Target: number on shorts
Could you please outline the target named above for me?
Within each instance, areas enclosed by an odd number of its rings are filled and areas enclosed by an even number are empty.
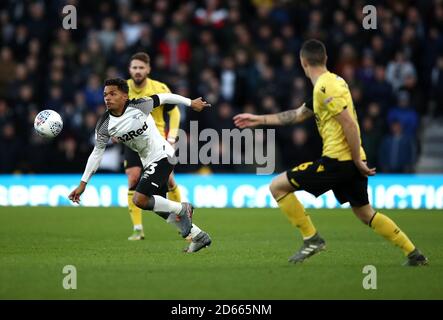
[[[149,175],[154,173],[155,171],[155,167],[159,164],[155,163],[151,163],[148,167],[145,172]]]
[[[302,171],[306,170],[309,166],[313,164],[313,162],[306,162],[304,163],[303,163],[294,168],[292,171]]]

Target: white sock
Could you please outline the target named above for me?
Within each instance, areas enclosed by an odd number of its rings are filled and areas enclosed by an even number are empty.
[[[193,224],[191,230],[189,234],[186,238],[188,240],[190,240],[201,232],[201,230],[197,225]],[[180,232],[180,225],[178,221],[177,222],[176,217],[174,214],[170,214],[167,220],[166,221],[167,223],[175,225],[178,231],[179,230]]]
[[[180,215],[179,214],[182,209],[182,204],[179,202],[172,201],[160,196],[156,195],[154,195],[154,201],[155,199],[153,211],[156,212],[166,212],[175,213],[176,215]]]
[[[143,230],[143,226],[140,224],[136,224],[138,225],[134,225],[134,231],[139,231]]]
[[[194,224],[192,224],[192,227],[189,235],[187,236],[193,238],[194,238],[202,231],[199,227]]]

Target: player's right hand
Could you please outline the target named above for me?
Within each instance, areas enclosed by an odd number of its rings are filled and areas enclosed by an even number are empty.
[[[191,100],[191,105],[190,107],[194,110],[198,112],[202,111],[204,108],[209,107],[212,105],[202,99],[202,97],[201,97]]]
[[[376,168],[369,168],[366,163],[365,161],[360,160],[355,162],[354,162],[361,174],[366,177],[370,176],[374,176],[376,173]]]
[[[241,129],[250,127],[254,127],[260,125],[260,116],[251,114],[249,113],[243,113],[235,116],[233,118],[235,126],[236,126]]]
[[[176,144],[178,140],[178,136],[176,137],[170,136],[169,135],[166,139],[169,144],[175,148]]]
[[[80,202],[80,197],[83,192],[84,192],[86,183],[85,185],[83,182],[80,185],[70,193],[68,197],[73,203],[75,203],[79,204]]]

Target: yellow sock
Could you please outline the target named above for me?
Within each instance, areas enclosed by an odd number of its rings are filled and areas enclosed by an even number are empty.
[[[370,223],[371,228],[375,229],[375,232],[381,235],[389,241],[395,245],[401,248],[406,256],[416,248],[404,232],[388,217],[379,212],[377,212],[372,219]]]
[[[293,193],[289,193],[277,200],[278,205],[282,211],[286,214],[291,223],[295,226],[300,229],[303,238],[309,238],[316,234],[316,230],[308,214],[306,214],[303,206]]]
[[[128,190],[128,210],[131,217],[132,222],[134,226],[141,226],[142,224],[142,209],[138,208],[133,202],[133,196],[135,192],[134,190]]]
[[[179,202],[181,202],[180,188],[179,190],[177,183],[173,188],[169,190],[167,194],[167,198],[172,201]]]

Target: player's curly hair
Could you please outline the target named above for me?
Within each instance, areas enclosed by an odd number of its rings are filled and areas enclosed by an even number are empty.
[[[119,90],[124,93],[128,94],[129,90],[129,88],[126,80],[121,78],[111,78],[113,79],[109,79],[105,80],[104,85],[105,86],[117,86],[118,90]]]

